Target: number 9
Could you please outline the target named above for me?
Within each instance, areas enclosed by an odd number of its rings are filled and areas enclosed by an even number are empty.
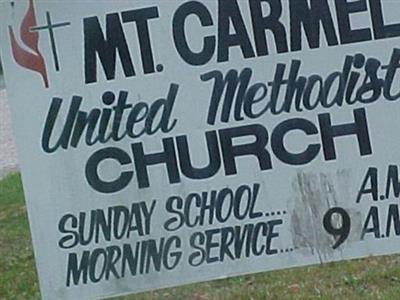
[[[335,207],[328,210],[323,219],[323,224],[324,228],[329,234],[333,235],[337,242],[331,247],[334,249],[338,248],[349,236],[351,226],[351,222],[349,214],[343,208]],[[341,226],[337,227],[333,227],[338,223],[336,221],[334,224],[334,217],[335,213],[341,217]]]

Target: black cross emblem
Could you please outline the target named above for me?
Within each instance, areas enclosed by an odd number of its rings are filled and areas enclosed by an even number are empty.
[[[46,12],[46,16],[47,24],[42,26],[31,27],[30,29],[33,33],[35,31],[48,30],[49,32],[51,47],[53,55],[56,72],[60,70],[57,50],[54,29],[62,27],[70,26],[71,24],[70,22],[56,23],[52,23],[51,17],[49,12]]]

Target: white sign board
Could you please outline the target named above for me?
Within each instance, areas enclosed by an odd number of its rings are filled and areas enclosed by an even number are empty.
[[[398,1],[371,0],[211,1],[168,0],[124,1],[7,1],[1,3],[1,43],[6,82],[20,157],[25,191],[42,294],[45,299],[82,299],[132,293],[236,275],[360,257],[398,252],[400,229],[399,205],[400,185],[398,166],[400,155],[399,129],[400,5]]]

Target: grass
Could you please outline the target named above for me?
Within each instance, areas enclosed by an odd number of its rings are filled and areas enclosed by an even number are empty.
[[[6,178],[0,182],[0,299],[20,299],[39,298],[37,278],[34,263],[29,230],[22,189],[19,175],[15,174]]]
[[[331,263],[321,266],[306,267],[265,273],[185,286],[177,288],[167,289],[116,299],[146,300],[165,299],[175,300],[184,299],[200,300],[223,299],[336,299],[400,299],[400,256],[395,255],[357,260],[348,262]],[[30,237],[20,178],[19,174],[13,174],[0,181],[0,299],[40,299],[37,276],[35,269]]]

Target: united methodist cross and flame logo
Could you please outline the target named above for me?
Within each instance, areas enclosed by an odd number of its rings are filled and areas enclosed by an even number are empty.
[[[17,64],[24,68],[40,73],[43,79],[45,87],[48,88],[49,84],[45,60],[38,47],[39,41],[39,31],[33,31],[30,29],[37,26],[36,16],[35,11],[33,0],[29,0],[29,4],[27,12],[24,17],[21,24],[20,29],[20,38],[23,43],[30,51],[26,50],[22,47],[21,47],[16,38],[13,28],[9,25],[9,33],[11,42],[12,52],[14,58]]]
[[[53,23],[51,19],[50,12],[46,11],[46,24],[42,26],[38,26],[37,23],[34,0],[28,0],[28,9],[20,25],[19,36],[20,41],[19,42],[12,26],[9,26],[9,35],[10,37],[12,54],[15,61],[18,65],[26,69],[39,73],[43,80],[44,85],[47,89],[49,86],[49,79],[45,60],[39,48],[39,32],[46,29],[49,33],[50,43],[54,61],[55,69],[58,73],[60,69],[55,37],[54,29],[71,25],[71,22]],[[11,6],[15,5],[12,1]]]

